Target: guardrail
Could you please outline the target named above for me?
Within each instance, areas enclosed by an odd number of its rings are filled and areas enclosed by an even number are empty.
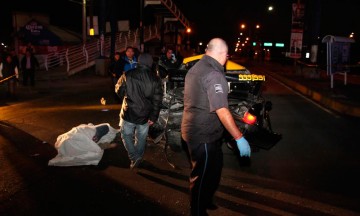
[[[90,67],[94,65],[97,58],[101,57],[110,57],[111,49],[111,36],[105,36],[103,40],[98,39],[94,39],[89,41],[85,44],[75,45],[68,48],[47,54],[44,61],[44,68],[48,71],[58,67],[66,65],[66,69],[67,75],[72,75],[82,70]],[[140,39],[139,28],[134,31],[131,30],[127,32],[117,32],[115,39],[115,52],[121,52],[125,50],[127,46],[132,46],[138,48],[140,47],[140,44],[139,37]],[[144,26],[144,42],[160,37],[159,31],[157,26]]]

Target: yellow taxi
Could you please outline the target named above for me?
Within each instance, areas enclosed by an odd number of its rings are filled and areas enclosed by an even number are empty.
[[[248,98],[249,93],[257,96],[260,92],[261,82],[265,81],[265,75],[256,74],[252,74],[247,68],[231,60],[228,60],[225,65],[225,76],[228,82],[229,90],[229,98]],[[168,72],[169,81],[176,82],[183,82],[185,78],[186,72],[202,58],[203,54],[197,55],[184,58],[182,63],[178,69],[172,70]]]

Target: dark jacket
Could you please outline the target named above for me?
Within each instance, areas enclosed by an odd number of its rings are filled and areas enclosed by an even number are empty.
[[[1,79],[1,75],[2,73],[2,78],[6,78],[12,76],[12,75],[16,75],[16,69],[14,69],[18,67],[13,63],[14,62],[9,63],[5,61],[1,63],[0,63],[2,70],[0,72],[0,77]]]
[[[113,74],[114,76],[115,74],[115,78],[119,79],[123,72],[124,66],[124,64],[123,64],[121,59],[117,60],[119,61],[113,61],[109,66],[109,73]]]
[[[174,60],[173,58],[169,59],[165,56],[167,55],[162,55],[160,58],[159,64],[166,68],[167,69],[174,68],[178,68],[180,66],[181,62],[177,61],[174,57]]]
[[[138,65],[137,68],[129,70],[129,73],[123,74],[119,79],[115,87],[115,91],[119,97],[123,99],[120,117],[126,121],[136,124],[145,124],[149,120],[156,122],[159,116],[160,109],[162,101],[163,91],[162,87],[161,80],[151,69],[150,67],[142,65]]]
[[[36,57],[33,55],[30,56],[30,64],[31,68],[27,69],[26,67],[27,61],[27,57],[26,55],[22,58],[21,63],[21,69],[24,70],[30,70],[35,71],[36,68],[39,68],[39,63]]]
[[[137,57],[135,56],[134,55],[132,60],[129,60],[127,56],[126,55],[121,58],[121,62],[123,69],[124,72],[126,72],[132,69],[136,68],[137,64]]]

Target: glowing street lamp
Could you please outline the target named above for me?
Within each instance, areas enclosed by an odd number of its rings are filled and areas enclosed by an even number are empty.
[[[192,31],[190,27],[189,26],[186,30],[187,36],[187,48],[189,51],[190,47],[190,42],[189,38],[191,31]]]
[[[199,53],[203,53],[203,42],[200,41],[198,44],[197,51]]]
[[[236,47],[238,51],[240,51],[239,47],[245,47],[253,45],[254,47],[254,44],[258,44],[257,42],[259,41],[260,33],[260,29],[263,27],[258,23],[256,23],[252,21],[249,21],[247,24],[246,22],[240,23],[240,37],[238,37],[238,44],[236,44]]]

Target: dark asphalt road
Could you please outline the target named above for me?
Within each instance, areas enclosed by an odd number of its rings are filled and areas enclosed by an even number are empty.
[[[99,166],[62,167],[47,167],[47,161],[57,154],[52,146],[59,135],[82,123],[92,123],[96,124],[106,122],[116,127],[118,122],[119,105],[114,102],[109,88],[110,80],[105,77],[95,77],[91,74],[83,74],[66,80],[44,81],[35,89],[28,89],[21,87],[22,93],[18,101],[2,103],[1,108],[1,123],[1,149],[0,168],[4,170],[1,181],[0,215],[123,215],[125,210],[135,215],[188,215],[188,178],[189,170],[185,155],[181,152],[170,152],[170,158],[180,169],[173,169],[167,162],[163,150],[163,144],[148,147],[143,167],[135,171],[129,170],[129,163],[123,146],[106,150]],[[337,196],[322,194],[301,187],[256,176],[240,171],[235,154],[224,147],[225,161],[222,183],[217,196],[218,210],[210,212],[210,215],[360,215],[352,211],[336,207],[332,205],[340,202],[350,206],[357,206],[351,200],[343,199],[339,201]],[[100,103],[100,98],[105,96],[108,101],[107,112]],[[7,127],[7,122],[16,128]]]

